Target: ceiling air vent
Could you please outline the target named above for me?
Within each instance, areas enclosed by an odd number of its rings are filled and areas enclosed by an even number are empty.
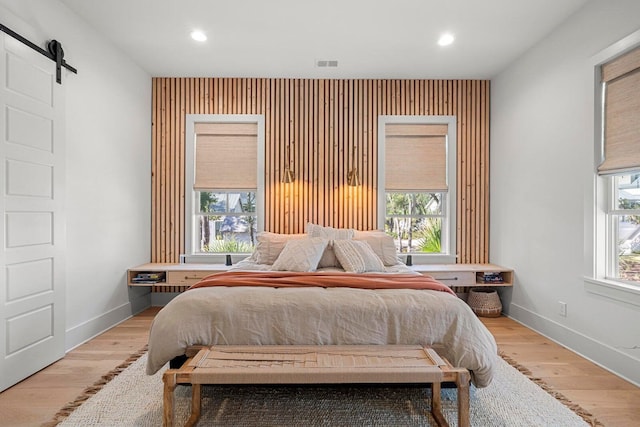
[[[338,66],[338,61],[336,60],[317,60],[316,62],[316,66],[319,67],[334,67],[334,68]]]

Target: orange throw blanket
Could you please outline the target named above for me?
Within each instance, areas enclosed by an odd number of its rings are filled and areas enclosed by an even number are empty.
[[[188,289],[216,286],[253,286],[282,287],[346,287],[368,289],[421,289],[441,291],[456,295],[449,287],[429,276],[405,274],[370,274],[314,272],[262,271],[232,271],[212,274],[204,278],[199,282],[193,285]]]

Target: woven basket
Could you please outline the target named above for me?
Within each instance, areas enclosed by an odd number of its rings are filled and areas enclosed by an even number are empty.
[[[502,305],[498,294],[496,290],[491,288],[472,288],[469,293],[467,302],[475,314],[482,317],[498,317],[501,315]]]

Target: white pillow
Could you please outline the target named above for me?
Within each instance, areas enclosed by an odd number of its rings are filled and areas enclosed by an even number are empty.
[[[398,256],[396,247],[393,238],[385,233],[384,231],[376,230],[370,231],[356,231],[353,240],[364,241],[369,244],[374,251],[382,261],[385,266],[390,266],[400,264],[401,262]]]
[[[287,242],[291,240],[298,239],[307,238],[307,234],[281,234],[269,232],[260,232],[257,236],[257,244],[254,252],[255,256],[254,259],[259,264],[268,264],[270,265],[274,263],[284,248]]]
[[[343,267],[345,271],[357,273],[372,272],[385,272],[384,264],[369,245],[365,241],[349,240],[335,240],[333,246],[336,256]]]
[[[326,227],[310,223],[307,223],[306,229],[307,233],[310,237],[322,237],[328,239],[330,242],[323,254],[320,260],[318,267],[341,267],[341,266],[334,252],[332,241],[335,240],[352,239],[355,234],[355,229],[341,229],[330,227]]]
[[[272,266],[272,270],[281,271],[292,271],[307,272],[316,270],[320,259],[329,241],[323,238],[305,238],[303,239],[296,239],[290,240],[285,244],[284,248]]]

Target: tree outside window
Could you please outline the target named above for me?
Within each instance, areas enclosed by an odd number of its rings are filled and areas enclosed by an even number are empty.
[[[394,238],[398,252],[411,253],[442,253],[442,226],[445,219],[442,208],[446,193],[410,193],[386,192],[386,208],[385,231]]]
[[[254,250],[256,243],[257,224],[256,209],[256,192],[240,192],[208,191],[206,192],[199,192],[200,210],[197,215],[199,224],[198,235],[200,243],[198,253],[249,253]]]

